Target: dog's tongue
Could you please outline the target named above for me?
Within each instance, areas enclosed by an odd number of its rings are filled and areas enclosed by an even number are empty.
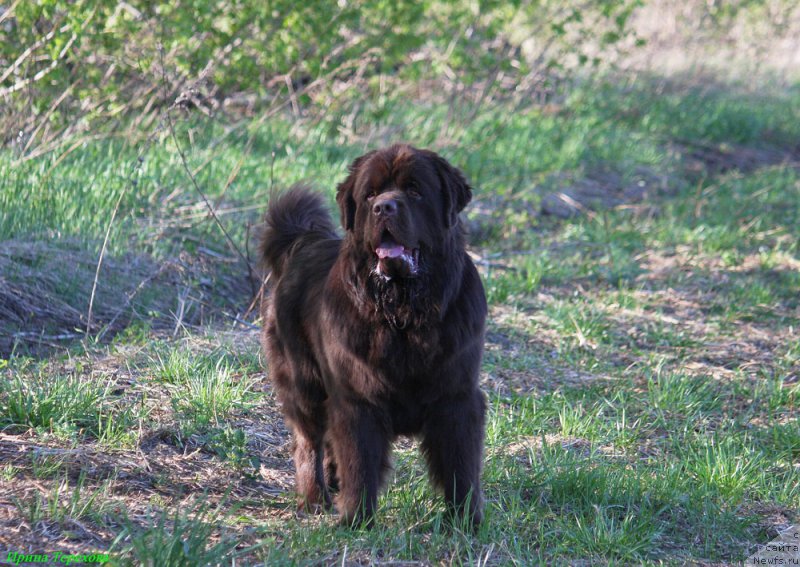
[[[379,259],[388,258],[395,258],[401,256],[404,252],[404,246],[397,244],[393,244],[383,243],[376,249],[376,253]]]

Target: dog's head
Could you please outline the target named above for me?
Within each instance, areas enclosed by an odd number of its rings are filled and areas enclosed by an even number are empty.
[[[388,148],[371,152],[355,160],[350,167],[349,176],[338,186],[336,199],[341,211],[342,226],[354,240],[357,247],[371,256],[371,264],[374,272],[384,279],[413,278],[418,276],[424,264],[446,253],[452,237],[458,230],[458,215],[471,198],[471,189],[461,172],[433,151],[417,149],[407,145],[395,145]]]

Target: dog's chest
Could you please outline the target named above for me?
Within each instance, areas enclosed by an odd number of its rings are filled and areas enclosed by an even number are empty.
[[[401,387],[410,387],[420,382],[427,383],[430,378],[430,374],[434,371],[441,353],[439,334],[436,330],[429,329],[424,332],[408,332],[385,328],[370,337],[368,348],[368,360],[370,365],[381,372],[388,383]]]

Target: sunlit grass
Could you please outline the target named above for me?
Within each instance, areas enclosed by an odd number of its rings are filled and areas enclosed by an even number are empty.
[[[233,344],[181,340],[195,335],[177,322],[171,334],[151,328],[147,301],[137,302],[134,323],[108,344],[88,339],[65,360],[54,354],[51,365],[17,353],[0,363],[0,425],[3,435],[58,447],[12,460],[0,469],[0,486],[39,482],[14,501],[16,513],[29,524],[62,529],[66,539],[73,519],[102,536],[122,561],[171,565],[246,562],[272,564],[413,562],[458,564],[645,563],[724,563],[740,561],[754,544],[769,540],[772,512],[792,519],[800,507],[798,403],[800,248],[800,181],[793,165],[771,162],[754,168],[694,171],[686,165],[694,143],[733,155],[738,147],[784,149],[800,136],[800,121],[789,120],[797,93],[758,97],[712,89],[655,93],[647,82],[623,86],[601,83],[577,85],[546,112],[535,106],[514,111],[489,103],[468,123],[454,124],[445,103],[388,101],[380,111],[367,107],[355,117],[354,132],[341,133],[338,113],[294,127],[287,116],[233,130],[220,145],[221,125],[194,116],[177,125],[192,168],[236,244],[245,249],[248,223],[256,223],[271,189],[305,179],[326,194],[334,211],[333,192],[351,160],[366,150],[358,135],[383,130],[421,146],[433,146],[468,174],[478,203],[466,216],[479,226],[471,241],[491,307],[482,377],[489,402],[484,473],[486,521],[474,535],[448,518],[441,497],[431,488],[417,446],[399,446],[373,531],[354,531],[338,527],[335,516],[294,517],[289,440],[270,387],[265,386],[257,344],[242,354]],[[148,145],[108,140],[22,162],[0,153],[0,239],[62,242],[87,250],[93,267],[114,206],[123,196],[110,236],[109,257],[145,256],[155,261],[235,255],[190,182],[167,135]],[[667,179],[666,187],[647,194],[644,201],[557,221],[539,214],[542,194],[597,171],[611,171],[620,184],[636,177],[641,167]],[[96,452],[126,456],[117,466],[133,479],[124,487],[75,479],[74,472]],[[55,292],[82,313],[88,302],[69,265]],[[186,505],[180,498],[200,485],[222,509]],[[126,378],[80,365],[101,353],[117,358],[107,364]],[[212,271],[185,286],[226,294]],[[128,515],[111,514],[113,499],[127,499]],[[222,271],[245,278],[244,264],[227,262]],[[220,490],[240,489],[241,501],[220,499]],[[140,507],[144,485],[152,508]],[[153,301],[162,295],[170,286],[151,290]],[[442,144],[444,129],[459,136]],[[12,271],[1,276],[19,285]]]

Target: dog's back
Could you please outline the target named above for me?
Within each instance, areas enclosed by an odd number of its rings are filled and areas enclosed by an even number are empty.
[[[262,266],[270,271],[269,297],[261,306],[264,323],[264,343],[271,355],[273,366],[280,364],[276,361],[286,356],[305,359],[310,355],[312,335],[318,323],[323,291],[331,267],[336,260],[341,242],[322,196],[303,186],[296,186],[270,200],[260,236],[259,249]],[[313,359],[308,358],[308,367],[314,367]]]

